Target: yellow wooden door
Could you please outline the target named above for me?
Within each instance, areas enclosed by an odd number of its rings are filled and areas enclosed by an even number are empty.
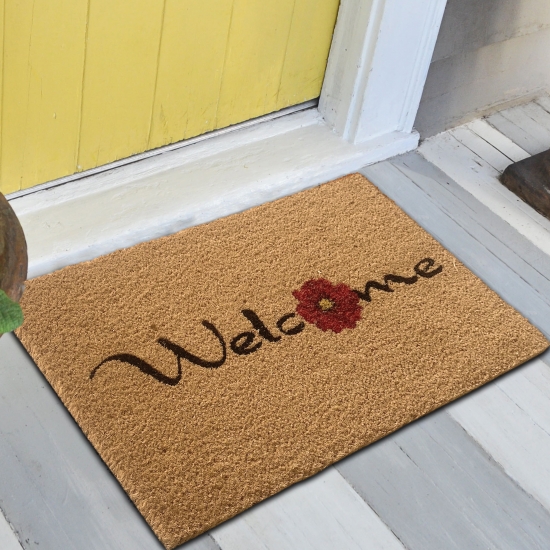
[[[8,193],[88,169],[284,108],[319,96],[340,0],[0,0],[1,36],[0,191]]]

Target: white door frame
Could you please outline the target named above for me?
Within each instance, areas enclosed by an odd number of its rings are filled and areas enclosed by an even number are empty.
[[[101,169],[48,183],[8,197],[24,228],[29,248],[29,278],[128,246],[242,210],[330,180],[368,165],[417,148],[419,137],[413,127],[445,6],[447,0],[342,0],[318,108],[244,127],[232,132],[222,131],[205,140],[178,144],[140,155]]]
[[[352,143],[360,143],[395,131],[410,133],[416,116],[447,0],[342,0],[339,12],[319,106],[319,111],[338,134]]]

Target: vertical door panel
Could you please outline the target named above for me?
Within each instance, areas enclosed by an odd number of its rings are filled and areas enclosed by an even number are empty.
[[[296,0],[278,94],[276,108],[280,109],[306,101],[319,96],[321,89],[329,52],[338,9],[339,3],[332,0]]]
[[[243,120],[243,113],[247,112],[247,118],[253,118],[277,109],[277,96],[294,10],[295,0],[284,0],[256,2],[249,0],[234,0],[229,39],[227,45],[225,66],[223,73],[216,123],[216,127],[220,128]]]
[[[84,74],[81,133],[78,160],[78,170],[84,170],[144,151],[147,147],[153,102],[165,0],[90,0],[90,6]]]
[[[76,149],[78,141],[84,44],[87,4],[79,0],[34,1],[30,0],[5,0],[3,71],[1,174],[1,191],[8,192],[75,172]]]
[[[166,5],[160,53],[151,131],[147,148],[154,148],[208,132],[214,129],[222,74],[231,18],[233,0],[166,0]]]

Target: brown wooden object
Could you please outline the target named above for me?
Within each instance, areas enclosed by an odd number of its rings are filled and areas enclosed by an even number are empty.
[[[13,301],[19,301],[24,288],[23,284],[27,276],[28,261],[26,240],[21,225],[9,203],[0,192],[0,287]]]
[[[503,184],[520,198],[541,214],[550,220],[550,150],[546,151],[510,165],[506,169],[500,179]]]

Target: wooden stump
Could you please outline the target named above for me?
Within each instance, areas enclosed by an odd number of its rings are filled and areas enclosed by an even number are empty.
[[[27,255],[27,247],[26,242],[22,228],[13,210],[4,196],[0,192],[0,288],[13,300],[18,302],[21,297],[27,275],[28,260]]]
[[[509,189],[525,202],[544,216],[550,219],[550,150],[549,150],[508,166],[499,180]]]

